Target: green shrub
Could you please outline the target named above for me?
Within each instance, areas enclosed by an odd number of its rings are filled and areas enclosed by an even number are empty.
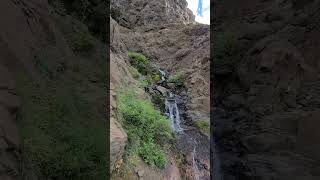
[[[140,82],[144,85],[143,86],[142,88],[147,86],[151,86],[154,82],[154,81],[151,75],[146,75],[148,76],[144,76],[144,79]]]
[[[161,168],[164,168],[167,162],[166,159],[164,151],[157,145],[155,143],[146,141],[148,142],[141,143],[143,144],[138,148],[138,152],[139,154],[147,164],[151,165],[155,165]]]
[[[211,133],[210,132],[210,125],[208,121],[204,120],[199,120],[195,121],[196,125],[202,133],[207,134]]]
[[[148,74],[149,70],[149,61],[143,54],[135,52],[129,51],[128,54],[130,61],[131,65],[137,69],[141,74],[146,75]]]
[[[181,72],[178,73],[174,75],[169,76],[168,81],[170,83],[174,83],[182,85],[184,83],[185,79],[185,74]]]
[[[168,139],[172,138],[172,132],[170,127],[169,122],[165,117],[161,115],[160,111],[156,110],[152,104],[149,100],[141,100],[136,98],[137,96],[131,91],[119,91],[118,95],[117,104],[118,111],[122,117],[124,126],[127,132],[129,144],[127,148],[134,152],[137,151],[140,156],[149,164],[158,166],[159,167],[164,167],[165,161],[165,155],[163,151],[158,149],[161,147],[155,144],[164,144]]]
[[[155,82],[159,82],[161,79],[160,75],[159,74],[155,74],[153,77],[153,81]]]
[[[88,32],[78,32],[74,34],[72,40],[72,49],[77,52],[83,52],[90,51],[93,47],[93,40],[91,36]]]

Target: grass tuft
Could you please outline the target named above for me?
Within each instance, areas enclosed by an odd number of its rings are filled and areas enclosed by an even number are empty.
[[[203,134],[210,134],[210,125],[208,121],[204,120],[199,120],[195,121],[195,123],[196,125]]]
[[[120,91],[118,94],[118,110],[123,120],[124,128],[126,129],[129,143],[127,149],[129,151],[133,154],[138,154],[148,164],[157,166],[162,168],[166,165],[165,153],[160,147],[164,145],[172,136],[172,131],[169,125],[168,121],[165,117],[161,115],[160,111],[156,110],[150,101],[146,100],[142,100],[138,99],[136,95],[131,91]]]
[[[179,72],[179,73],[172,75],[168,78],[168,82],[170,83],[174,83],[179,85],[183,85],[184,82],[186,77],[185,78],[185,74],[183,72]]]

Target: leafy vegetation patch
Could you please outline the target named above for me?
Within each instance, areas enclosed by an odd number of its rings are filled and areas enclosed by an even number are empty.
[[[160,146],[150,141],[151,142],[146,141],[148,142],[144,142],[138,149],[138,152],[145,162],[152,165],[156,165],[159,167],[164,168],[166,164],[166,159],[164,151],[163,150],[162,151]]]
[[[204,120],[199,120],[195,121],[195,123],[196,125],[203,134],[210,134],[210,125],[208,121]]]
[[[183,84],[185,80],[185,74],[183,72],[179,72],[179,73],[169,76],[168,81],[170,83],[175,83],[180,85],[184,85]]]
[[[129,51],[128,54],[128,56],[130,60],[130,64],[138,70],[141,74],[146,75],[148,74],[149,70],[149,61],[143,54],[135,52]]]
[[[161,78],[159,74],[155,74],[154,76],[153,74],[153,81],[157,83],[158,82],[162,79]]]
[[[161,115],[160,111],[156,110],[155,109],[150,101],[137,99],[135,93],[131,91],[120,91],[118,94],[118,110],[123,120],[124,128],[126,129],[129,143],[127,148],[127,152],[132,155],[137,154],[148,164],[157,166],[162,168],[166,165],[165,152],[161,149],[164,145],[172,136],[172,132],[167,119]]]

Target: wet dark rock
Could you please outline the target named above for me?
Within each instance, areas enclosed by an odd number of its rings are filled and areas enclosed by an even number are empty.
[[[162,96],[166,96],[168,93],[168,89],[162,86],[156,86],[155,89],[159,92],[160,92]]]

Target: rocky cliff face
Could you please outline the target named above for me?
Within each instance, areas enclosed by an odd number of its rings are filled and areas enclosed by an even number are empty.
[[[164,68],[173,74],[182,71],[187,74],[186,82],[185,82],[190,99],[188,102],[190,113],[193,119],[209,119],[209,77],[210,72],[209,63],[209,45],[210,41],[209,32],[209,26],[207,25],[197,23],[192,20],[182,21],[188,23],[187,25],[183,24],[179,19],[175,20],[175,24],[172,24],[167,21],[169,17],[165,16],[160,13],[167,9],[161,10],[161,6],[155,6],[152,11],[161,12],[153,15],[153,16],[162,18],[165,20],[160,24],[154,27],[154,22],[145,24],[136,24],[135,30],[133,30],[123,27],[119,29],[120,34],[122,41],[128,50],[142,52],[150,58],[153,63],[157,64],[160,68]],[[122,11],[122,9],[125,9],[128,3],[122,3],[115,7],[123,13],[115,17],[127,16],[131,15],[129,11]],[[170,17],[183,16],[185,15],[179,11],[175,10],[174,15],[170,15]],[[186,4],[184,4],[185,10],[184,12],[189,12],[186,8]],[[194,107],[196,104],[202,107]],[[181,4],[183,1],[179,1]],[[140,15],[147,16],[145,14]]]
[[[214,48],[214,69],[211,73],[214,77],[214,122],[213,136],[217,138],[217,142],[221,158],[221,163],[225,179],[316,179],[320,178],[319,169],[319,133],[314,129],[318,124],[316,117],[319,112],[319,55],[319,33],[320,5],[318,1],[271,1],[252,0],[244,2],[224,1],[215,1],[214,22],[215,36],[212,41]],[[230,54],[226,53],[225,48]]]
[[[127,29],[122,29],[123,42],[126,44],[127,48],[133,51],[140,51],[150,57],[151,61],[156,64],[161,68],[165,69],[172,74],[177,74],[178,72],[182,72],[186,74],[185,84],[187,88],[187,92],[189,99],[187,103],[189,114],[193,120],[202,119],[209,119],[210,115],[209,85],[210,79],[209,75],[210,73],[209,56],[210,58],[209,45],[210,41],[209,34],[209,26],[202,24],[191,24],[187,25],[179,24],[173,25],[163,25],[155,27],[141,27],[139,30],[143,32],[134,32]]]
[[[182,113],[186,115],[190,125],[197,120],[206,120],[209,124],[210,110],[209,85],[210,81],[209,54],[210,39],[209,34],[209,25],[194,23],[194,17],[191,12],[187,7],[186,1],[138,1],[134,0],[132,1],[111,1],[111,19],[112,25],[110,30],[111,34],[111,61],[119,66],[114,68],[116,73],[110,83],[116,86],[126,85],[120,79],[128,78],[125,83],[134,85],[134,81],[130,73],[127,72],[128,61],[127,52],[130,51],[141,52],[149,58],[151,63],[167,71],[173,75],[182,72],[186,75],[185,83],[186,89],[181,95],[187,97],[186,108]],[[205,178],[209,178],[209,145],[204,143],[199,149],[199,155],[196,160],[200,162],[203,166],[201,173]],[[124,133],[121,138],[111,137],[112,141],[121,143],[122,150],[123,144],[121,139],[125,139]],[[192,169],[192,149],[187,159],[189,168]],[[120,158],[122,151],[115,151],[120,146],[116,145],[113,150],[117,155]],[[178,177],[176,173],[170,174],[164,175],[169,179],[173,177]],[[192,179],[194,175],[191,173],[185,176]],[[120,131],[121,127],[114,128],[114,132]],[[115,116],[114,121],[120,121]],[[114,162],[120,159],[114,158]],[[171,169],[170,172],[178,172]],[[112,98],[116,98],[116,94]]]
[[[111,15],[113,19],[114,19],[122,26],[132,29],[136,27],[147,26],[153,25],[158,26],[162,24],[177,23],[183,23],[194,22],[194,16],[192,13],[192,11],[187,8],[187,1],[169,0],[152,1],[138,0],[122,0],[118,1],[112,0],[111,3]]]

